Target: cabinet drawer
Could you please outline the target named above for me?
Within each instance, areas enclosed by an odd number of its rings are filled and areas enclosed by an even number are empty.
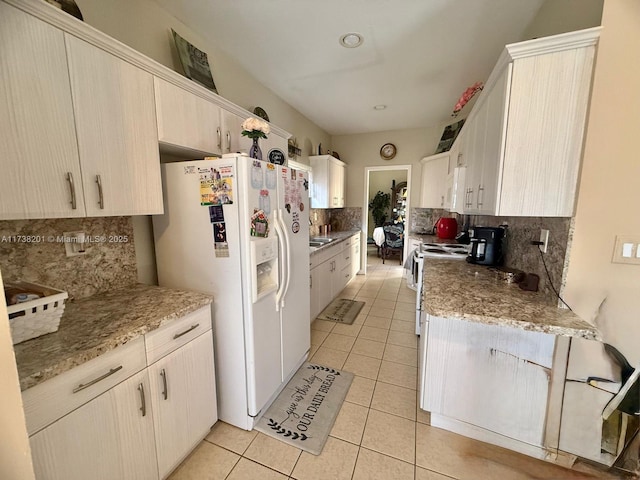
[[[106,391],[146,367],[146,362],[143,337],[139,337],[125,345],[114,349],[102,355],[49,380],[24,391],[22,394],[27,427],[29,435],[33,434]]]
[[[145,340],[147,363],[150,365],[185,344],[212,328],[211,315],[211,307],[208,305],[145,335]]]
[[[310,258],[310,268],[313,268],[325,262],[340,253],[343,245],[342,242],[334,241],[331,246],[325,247]]]

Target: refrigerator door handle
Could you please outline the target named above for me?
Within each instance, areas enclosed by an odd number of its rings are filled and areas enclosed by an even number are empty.
[[[274,226],[278,239],[280,253],[278,257],[282,260],[281,276],[276,294],[276,311],[280,311],[281,301],[284,294],[286,279],[285,280],[286,270],[283,263],[288,259],[285,258],[286,247],[284,235],[279,219],[279,209],[274,209]]]
[[[284,211],[280,208],[279,220],[284,236],[285,243],[286,249],[286,279],[283,294],[282,292],[281,308],[284,308],[285,305],[284,300],[289,288],[291,275],[291,248],[290,241],[287,228],[284,222]]]

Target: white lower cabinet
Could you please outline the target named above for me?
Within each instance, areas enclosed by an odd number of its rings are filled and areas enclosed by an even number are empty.
[[[188,454],[208,432],[217,419],[215,411],[216,397],[214,378],[213,347],[213,336],[210,330],[150,366],[149,371],[151,385],[150,396],[153,409],[159,476],[165,478]]]
[[[32,455],[36,478],[49,480],[124,479],[138,480],[165,478],[207,434],[217,418],[213,339],[211,327],[211,311],[208,305],[88,362],[23,392],[26,419],[29,430]],[[118,381],[123,372],[129,376]]]
[[[428,330],[428,347],[423,347],[426,363],[424,391],[426,410],[532,445],[542,446],[544,440],[551,373],[556,336],[537,332],[532,332],[510,327],[483,324],[454,319],[431,317]]]
[[[313,321],[317,316],[346,286],[354,277],[360,269],[360,233],[359,233],[330,247],[311,258],[310,283],[310,320]]]
[[[146,371],[141,371],[30,437],[31,450],[36,478],[51,480],[79,480],[94,479],[98,480],[129,479],[133,480],[157,478],[158,472],[156,461],[152,405],[149,400],[149,379]]]

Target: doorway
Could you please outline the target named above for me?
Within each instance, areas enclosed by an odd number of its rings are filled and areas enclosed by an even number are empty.
[[[362,262],[364,272],[366,275],[367,263],[370,252],[377,257],[379,249],[373,238],[375,224],[369,208],[369,204],[378,191],[389,195],[390,205],[387,211],[385,221],[402,223],[404,227],[404,239],[408,238],[410,207],[411,165],[397,165],[395,166],[379,166],[365,167],[364,192],[364,199],[362,221],[363,238],[361,251],[364,252]],[[407,241],[404,241],[403,260],[407,254]]]

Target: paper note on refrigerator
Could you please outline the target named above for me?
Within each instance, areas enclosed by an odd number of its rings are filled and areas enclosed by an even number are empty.
[[[201,205],[206,206],[210,205],[233,204],[233,166],[223,166],[215,168],[198,168],[200,191]]]

